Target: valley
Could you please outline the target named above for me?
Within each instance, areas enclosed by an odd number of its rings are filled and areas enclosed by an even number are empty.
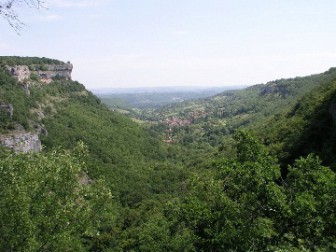
[[[215,147],[224,141],[238,129],[248,129],[258,132],[262,131],[265,125],[281,115],[288,113],[300,99],[311,93],[315,90],[326,88],[336,76],[336,70],[332,68],[325,72],[305,77],[298,77],[290,79],[283,79],[267,82],[269,83],[255,85],[239,90],[230,90],[218,93],[207,97],[185,101],[175,102],[158,107],[153,105],[145,108],[137,105],[130,106],[114,105],[116,101],[123,98],[117,94],[108,98],[102,94],[97,95],[105,98],[101,100],[112,110],[122,110],[127,112],[128,117],[140,121],[159,134],[164,141],[174,142],[182,144],[197,144],[206,143]],[[155,92],[151,95],[155,98]]]
[[[336,217],[334,211],[336,204],[336,149],[335,145],[336,69],[332,68],[320,74],[272,81],[235,90],[212,90],[199,92],[177,91],[162,93],[94,94],[82,84],[71,79],[72,64],[46,58],[26,57],[0,57],[0,140],[1,144],[0,175],[0,221],[0,251],[262,251],[333,251],[336,245]],[[23,139],[22,134],[30,136]]]

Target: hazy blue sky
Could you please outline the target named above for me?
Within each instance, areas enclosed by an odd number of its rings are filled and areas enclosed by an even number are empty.
[[[19,36],[9,27],[5,20],[0,20],[0,55],[36,56],[54,58],[66,61],[70,61],[74,64],[73,79],[81,81],[87,88],[184,85],[199,85],[210,86],[252,84],[263,83],[274,79],[299,76],[321,72],[336,64],[336,0],[330,0],[46,0],[48,8],[40,10],[20,8],[21,19],[28,25]]]

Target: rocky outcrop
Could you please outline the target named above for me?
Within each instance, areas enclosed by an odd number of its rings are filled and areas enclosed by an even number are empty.
[[[29,90],[30,84],[27,82],[23,83],[21,83],[21,86],[24,91],[24,92],[26,96],[30,96],[30,88]]]
[[[19,132],[14,134],[8,135],[4,135],[0,136],[0,139],[1,145],[5,146],[12,149],[16,152],[19,153],[38,152],[42,150],[42,146],[37,133],[27,132]]]
[[[260,93],[262,96],[269,95],[275,95],[282,96],[284,97],[290,93],[287,86],[276,81],[272,82],[269,82],[264,86],[260,89]]]
[[[48,136],[48,132],[45,128],[43,124],[30,122],[30,128],[34,128],[33,132],[26,132],[23,126],[19,124],[15,125],[15,129],[6,134],[0,135],[0,145],[7,147],[13,150],[17,153],[38,152],[42,150],[41,142],[39,138],[39,134],[40,135]],[[0,104],[0,112],[6,115],[10,118],[13,116],[13,108],[12,104]],[[37,116],[43,118],[44,116],[43,112],[37,111],[38,112]]]
[[[32,65],[28,67],[27,65],[6,66],[11,75],[19,82],[24,83],[31,78],[32,74],[33,74],[43,82],[46,83],[50,83],[54,79],[58,79],[71,80],[71,75],[73,66],[70,62],[66,63],[54,65]]]
[[[67,64],[55,65],[44,65],[44,69],[43,70],[31,71],[34,73],[38,75],[42,82],[48,83],[52,81],[54,79],[60,79],[71,80],[71,75],[73,67],[74,66],[70,63],[65,63]]]
[[[48,133],[46,129],[42,125],[38,124],[34,125],[36,129],[34,132],[26,132],[21,124],[17,124],[11,132],[6,134],[0,135],[0,145],[7,147],[13,150],[18,153],[37,152],[42,150],[41,142],[38,135],[47,135]],[[13,114],[13,108],[12,104],[8,104],[0,103],[0,113],[9,117],[12,118]]]
[[[49,83],[53,80],[58,79],[67,80],[71,80],[71,75],[73,66],[69,61],[68,63],[35,65],[28,65],[6,66],[7,70],[22,88],[28,97],[30,94],[30,86],[40,82]],[[41,142],[38,135],[48,136],[48,132],[42,122],[44,116],[43,109],[40,107],[34,111],[37,117],[37,121],[29,121],[29,127],[33,131],[27,132],[22,125],[15,125],[15,129],[8,131],[4,134],[0,135],[0,146],[8,147],[18,153],[37,152],[42,150]],[[0,101],[0,113],[5,118],[12,118],[13,114],[13,106]]]
[[[12,104],[1,104],[0,102],[0,113],[4,113],[5,114],[10,118],[12,118],[13,114],[13,108]]]
[[[7,66],[7,70],[9,71],[13,78],[20,82],[24,82],[26,80],[30,78],[30,74],[31,74],[28,66],[24,65],[17,65],[17,66],[10,67],[12,66]]]

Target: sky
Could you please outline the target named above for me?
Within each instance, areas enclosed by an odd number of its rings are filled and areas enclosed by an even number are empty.
[[[31,56],[45,57],[72,62],[74,66],[72,77],[85,85],[88,89],[109,88],[175,86],[217,86],[250,85],[262,83],[277,79],[308,75],[323,72],[336,65],[336,0],[331,0],[45,0],[45,8],[38,9],[25,7],[22,3],[14,6],[17,10],[21,19],[26,25],[18,35],[4,19],[0,19],[0,55]]]

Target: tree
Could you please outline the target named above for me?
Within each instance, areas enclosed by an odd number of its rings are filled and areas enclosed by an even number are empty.
[[[286,207],[286,200],[284,191],[276,182],[280,177],[280,168],[275,159],[268,154],[263,146],[257,142],[253,136],[247,132],[238,132],[235,136],[237,143],[237,155],[236,159],[214,161],[213,166],[217,173],[213,178],[207,179],[196,177],[191,183],[190,194],[182,205],[181,218],[193,231],[196,250],[201,251],[266,251],[270,245],[274,244],[278,238],[279,221],[282,217],[282,213]]]
[[[335,190],[336,192],[336,174],[328,167],[322,166],[319,158],[311,154],[306,158],[301,158],[296,160],[293,166],[289,166],[289,172],[286,179],[285,188],[287,195],[289,208],[290,210],[282,226],[285,232],[284,237],[302,251],[312,251],[320,249],[320,251],[331,251],[335,249],[336,245],[335,239],[336,235],[336,217],[335,213],[336,201]]]
[[[184,224],[190,229],[196,251],[334,251],[336,247],[336,217],[334,209],[336,208],[336,174],[328,167],[322,166],[319,158],[313,155],[295,160],[293,165],[288,167],[287,177],[281,179],[280,172],[280,167],[274,157],[270,156],[262,145],[250,134],[246,132],[239,132],[234,135],[237,142],[237,156],[233,158],[214,161],[213,165],[215,169],[213,177],[207,178],[197,176],[190,182],[190,190],[187,196],[180,205],[179,212],[179,222]]]
[[[83,179],[84,171],[82,145],[79,145],[73,152],[78,154],[71,154],[65,151],[54,150],[48,153],[28,154],[15,155],[11,154],[2,154],[0,162],[0,251],[85,251],[90,241],[95,239],[99,231],[100,222],[106,215],[110,194],[100,181],[90,181]]]
[[[0,1],[0,16],[2,16],[17,33],[24,25],[24,24],[20,19],[16,9],[19,5],[23,3],[25,5],[31,8],[41,9],[40,8],[44,6],[44,1],[42,0],[21,0],[23,1],[17,0],[8,0],[4,1]]]

